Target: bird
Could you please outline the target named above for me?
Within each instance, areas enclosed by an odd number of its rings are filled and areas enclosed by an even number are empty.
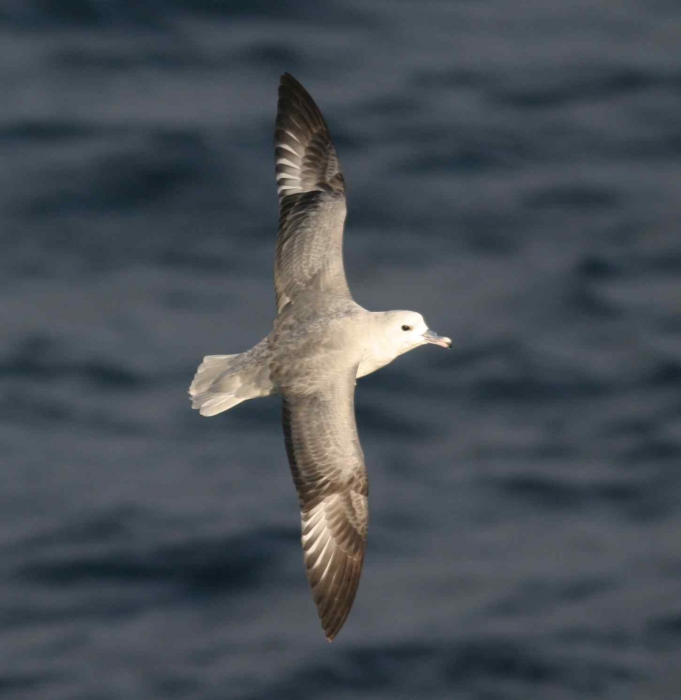
[[[270,334],[245,353],[205,356],[188,389],[193,406],[204,416],[214,416],[247,400],[270,395],[281,396],[285,447],[299,502],[301,518],[301,537],[305,569],[324,635],[331,642],[342,628],[355,600],[365,555],[368,523],[368,479],[356,424],[354,399],[356,380],[383,367],[401,355],[427,343],[451,349],[452,341],[430,330],[419,312],[401,310],[370,312],[354,301],[345,276],[342,247],[346,210],[345,181],[325,118],[306,89],[288,72],[280,77],[275,132],[275,173],[279,203],[279,218],[274,277],[276,314]]]

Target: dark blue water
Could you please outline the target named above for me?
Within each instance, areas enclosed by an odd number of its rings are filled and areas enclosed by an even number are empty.
[[[681,9],[676,1],[364,2],[9,0],[0,7],[0,425],[0,696],[5,700],[159,700],[276,699],[675,700],[681,693]],[[362,583],[349,621],[333,646],[323,640],[303,571],[297,502],[286,464],[277,399],[260,399],[208,420],[191,411],[185,392],[202,355],[244,351],[268,332],[273,313],[272,267],[277,213],[271,147],[278,75],[286,69],[301,79],[324,109],[340,153],[350,193],[346,264],[356,300],[371,309],[414,308],[438,331],[454,338],[453,353],[424,347],[358,384],[358,420],[372,483],[370,540]]]

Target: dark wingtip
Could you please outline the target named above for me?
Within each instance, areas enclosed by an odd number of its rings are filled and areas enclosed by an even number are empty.
[[[293,76],[290,73],[286,72],[280,76],[279,89],[279,94],[281,98],[288,92],[301,98],[306,102],[311,102],[316,112],[318,110],[311,96],[304,86]]]
[[[305,90],[302,85],[294,76],[287,72],[283,72],[285,73],[281,74],[279,83],[282,88],[287,86]]]

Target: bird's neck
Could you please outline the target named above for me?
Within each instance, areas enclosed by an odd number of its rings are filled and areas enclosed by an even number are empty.
[[[362,349],[362,359],[358,368],[357,377],[365,376],[383,367],[391,362],[401,353],[395,349],[395,347],[389,343],[387,336],[376,319],[380,314],[372,313],[369,319],[369,327],[364,335],[366,341]]]

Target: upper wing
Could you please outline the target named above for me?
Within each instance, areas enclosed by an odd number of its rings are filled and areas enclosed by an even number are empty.
[[[354,390],[356,370],[356,366],[342,376],[336,378],[314,393],[300,394],[283,391],[283,422],[288,459],[299,498],[302,520],[302,540],[306,570],[325,636],[331,641],[341,629],[352,607],[362,570],[368,525],[368,485],[362,450],[357,433],[354,412]]]
[[[280,207],[279,229],[275,262],[275,285],[278,312],[299,292],[312,286],[319,292],[330,292],[337,295],[350,296],[343,266],[342,241],[346,209],[344,180],[335,149],[322,114],[306,90],[290,74],[283,74],[280,82],[275,137],[275,167]]]

